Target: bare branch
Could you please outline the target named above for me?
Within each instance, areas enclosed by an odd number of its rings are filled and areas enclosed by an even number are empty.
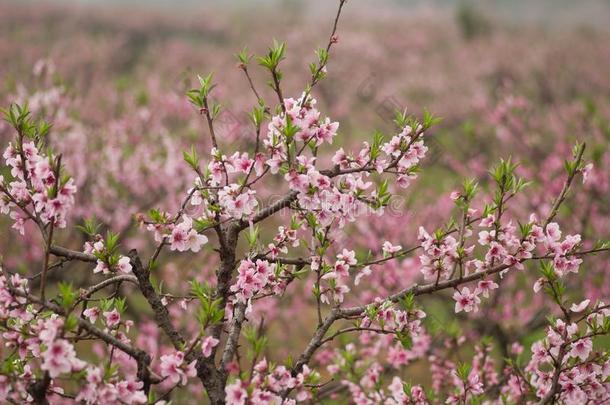
[[[220,367],[224,371],[228,363],[231,362],[238,348],[238,342],[242,325],[245,319],[246,304],[240,302],[235,305],[233,316],[229,330],[228,339],[224,350]]]
[[[170,316],[168,311],[155,291],[149,279],[149,271],[143,267],[142,263],[136,250],[134,249],[129,252],[129,256],[132,266],[132,270],[136,277],[141,291],[153,311],[155,320],[157,324],[169,338],[172,344],[177,350],[181,350],[184,345],[185,340],[172,324]]]
[[[93,255],[72,250],[62,247],[54,245],[51,245],[50,249],[50,253],[58,257],[62,257],[66,258],[70,260],[75,260],[92,263],[96,263],[98,259]]]

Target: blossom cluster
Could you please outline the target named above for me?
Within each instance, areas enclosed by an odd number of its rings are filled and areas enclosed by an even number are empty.
[[[94,242],[85,242],[83,250],[84,253],[94,255],[97,259],[96,266],[93,270],[93,273],[98,273],[109,274],[113,272],[119,272],[125,274],[132,272],[132,267],[130,260],[127,256],[115,255],[109,252],[104,241],[100,235],[96,235],[97,240]]]
[[[308,95],[304,94],[298,99],[289,98],[283,100],[283,110],[281,114],[273,116],[268,125],[266,137],[263,142],[268,155],[265,163],[269,166],[271,173],[277,173],[282,165],[288,158],[288,144],[294,140],[302,142],[306,145],[312,143],[316,147],[325,142],[332,144],[333,140],[336,135],[339,126],[338,122],[331,122],[329,118],[321,119],[321,115],[315,106],[317,101]]]
[[[288,248],[290,247],[295,248],[299,246],[301,242],[297,235],[298,229],[287,228],[283,226],[278,227],[278,231],[273,239],[273,242],[268,244],[268,256],[272,259],[276,259],[280,254],[284,254],[288,253]]]
[[[383,381],[384,369],[377,361],[367,365],[362,374],[355,382],[348,379],[344,380],[340,383],[348,389],[352,402],[359,405],[366,405],[385,404],[389,405],[412,404],[422,405],[430,403],[422,385],[412,385],[405,383],[399,376],[394,376],[391,383],[384,390]],[[337,356],[338,362],[328,367],[331,372],[337,372],[345,368],[361,366],[352,360],[358,353],[354,345],[350,344],[345,347],[343,355]]]
[[[610,361],[604,356],[595,356],[593,348],[593,338],[603,330],[610,316],[610,310],[603,302],[599,302],[591,310],[587,310],[585,316],[579,316],[576,321],[568,322],[558,319],[548,327],[545,338],[534,343],[531,348],[532,356],[525,369],[531,376],[529,381],[536,390],[536,395],[540,398],[547,396],[551,390],[556,390],[559,386],[561,394],[558,398],[568,404],[574,404],[599,401],[608,396],[608,387],[605,383],[610,373]],[[570,310],[576,314],[585,310],[589,304],[588,299],[578,305],[574,304]]]
[[[116,375],[104,377],[100,368],[88,364],[77,357],[75,348],[71,341],[69,328],[64,319],[56,314],[40,313],[30,306],[25,306],[29,292],[27,280],[16,274],[7,277],[0,267],[0,322],[4,325],[2,338],[6,346],[15,349],[17,356],[14,360],[14,365],[19,371],[19,380],[8,385],[5,376],[0,380],[0,401],[20,402],[31,402],[32,398],[27,387],[35,381],[34,367],[39,364],[40,370],[47,373],[53,382],[58,378],[73,378],[83,371],[87,372],[85,381],[76,396],[77,400],[89,404],[105,403],[109,404],[123,402],[141,404],[148,402],[146,396],[142,390],[142,382],[131,379],[122,380]],[[108,327],[114,327],[117,314],[116,310],[103,313]],[[64,393],[63,387],[52,384],[49,390],[50,395]],[[116,334],[127,343],[128,339],[123,333]],[[86,316],[95,321],[89,312]]]
[[[249,259],[241,261],[238,270],[238,274],[235,282],[230,289],[235,295],[235,301],[246,303],[254,297],[258,293],[267,288],[272,290],[277,289],[281,289],[281,281],[276,273],[276,265],[260,259],[255,262]]]
[[[148,403],[148,399],[142,388],[143,383],[132,379],[115,382],[109,382],[104,380],[103,373],[100,368],[91,366],[87,369],[85,383],[75,400],[84,403],[88,405],[99,404],[127,403],[132,404],[144,404]]]
[[[225,390],[227,404],[232,405],[271,405],[279,403],[294,404],[311,399],[311,394],[305,385],[317,382],[320,377],[318,373],[309,369],[306,365],[303,370],[295,376],[291,374],[290,370],[283,366],[272,366],[265,358],[254,365],[252,377],[247,381],[238,379],[232,383],[227,385]],[[282,399],[282,394],[288,390],[295,390],[297,393],[294,399]]]
[[[398,185],[404,188],[408,187],[412,181],[417,177],[416,172],[417,165],[425,156],[428,149],[421,138],[423,135],[424,128],[420,124],[413,126],[405,122],[401,122],[402,130],[398,135],[393,136],[389,142],[381,144],[377,140],[372,144],[365,142],[363,148],[359,151],[357,155],[352,156],[348,154],[341,148],[333,155],[332,162],[341,169],[347,171],[364,167],[370,166],[380,173],[392,170],[392,173],[396,175],[396,181]],[[386,154],[386,158],[380,158],[380,150]]]
[[[578,273],[579,268],[582,263],[582,259],[576,256],[570,254],[581,244],[581,236],[577,234],[573,235],[567,235],[561,240],[562,233],[557,223],[551,223],[546,227],[545,240],[545,247],[548,252],[548,256],[552,256],[552,265],[554,273],[557,277],[561,278],[570,273]],[[534,291],[538,292],[545,283],[545,278],[539,278],[534,285]]]
[[[567,235],[562,241],[559,225],[553,222],[543,227],[538,224],[536,216],[532,214],[528,223],[521,227],[521,237],[517,233],[517,227],[510,221],[506,224],[502,224],[490,213],[480,221],[479,226],[483,228],[478,234],[478,246],[486,250],[482,260],[472,256],[477,245],[463,247],[452,235],[440,231],[431,236],[423,227],[420,227],[418,238],[424,253],[420,255],[421,269],[425,279],[434,281],[447,280],[454,276],[458,267],[465,267],[462,276],[499,270],[501,277],[511,268],[524,269],[523,261],[532,258],[536,248],[542,247],[542,257],[552,258],[554,272],[559,277],[569,272],[577,272],[583,259],[570,254],[580,245],[581,235]],[[455,292],[453,297],[456,302],[455,312],[477,312],[481,301],[480,296],[488,298],[491,292],[498,288],[498,284],[491,279],[483,279],[473,288],[465,286]],[[538,292],[545,282],[545,278],[539,278],[534,287]],[[464,231],[464,237],[471,236],[472,230]],[[477,211],[470,209],[468,213],[473,214]]]
[[[160,372],[162,377],[166,378],[173,385],[186,385],[188,378],[196,377],[195,361],[188,363],[185,360],[185,352],[175,352],[170,354],[165,355],[160,357]]]
[[[14,222],[13,228],[17,230],[24,236],[24,224],[29,219],[39,220],[44,224],[52,223],[59,228],[64,228],[66,224],[66,216],[73,205],[76,188],[72,179],[60,178],[61,175],[52,158],[40,152],[34,141],[22,141],[13,145],[12,143],[4,150],[3,157],[6,164],[11,170],[12,181],[7,181],[0,175],[0,213],[9,214]]]
[[[457,252],[458,244],[457,240],[451,235],[439,235],[439,237],[432,237],[423,227],[419,227],[418,240],[420,242],[424,252],[419,258],[422,266],[421,271],[426,280],[445,280],[451,277],[455,265],[459,257]]]
[[[335,263],[322,275],[321,279],[323,282],[321,288],[320,297],[321,301],[328,304],[335,303],[341,303],[344,299],[344,295],[350,291],[350,288],[347,284],[350,275],[349,272],[351,266],[355,266],[357,262],[354,251],[343,249],[343,251],[337,255]],[[318,256],[312,259],[311,269],[315,271],[320,270],[320,261]],[[358,273],[357,277],[363,273]]]
[[[426,313],[420,309],[411,307],[409,304],[406,309],[398,309],[391,301],[382,301],[378,299],[375,304],[370,305],[365,315],[362,320],[362,327],[369,328],[374,325],[378,325],[383,330],[388,330],[398,334],[406,333],[409,338],[413,339],[423,332],[422,321],[426,316]]]
[[[193,227],[193,219],[188,215],[184,214],[180,217],[181,222],[176,224],[177,221],[151,223],[147,224],[147,229],[153,233],[155,241],[159,243],[168,243],[171,250],[182,252],[186,251],[199,252],[203,246],[208,242],[208,237],[200,233]],[[164,218],[168,217],[165,214]]]

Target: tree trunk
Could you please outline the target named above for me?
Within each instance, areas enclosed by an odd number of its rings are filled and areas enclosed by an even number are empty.
[[[222,299],[222,306],[226,306],[227,299],[229,292],[232,276],[235,266],[236,250],[239,232],[238,228],[234,226],[229,226],[218,233],[220,238],[225,239],[220,241],[220,256],[221,262],[217,272],[217,284],[216,297]],[[207,392],[212,405],[222,405],[226,404],[225,397],[225,388],[228,377],[228,373],[223,369],[216,369],[214,362],[200,362],[197,366],[198,376],[202,382]],[[219,339],[225,325],[224,322],[211,328],[211,335]]]

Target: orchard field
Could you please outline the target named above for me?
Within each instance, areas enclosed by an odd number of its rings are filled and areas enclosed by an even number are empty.
[[[610,5],[606,2],[442,2],[299,1],[144,3],[0,1],[0,148],[0,403],[71,404],[480,404],[603,404],[610,400],[610,200]]]

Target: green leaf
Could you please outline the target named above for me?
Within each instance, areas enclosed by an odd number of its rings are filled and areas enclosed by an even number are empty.
[[[195,149],[192,145],[191,148],[190,153],[186,151],[183,152],[183,157],[186,163],[190,166],[195,170],[197,170],[199,166],[199,158]]]
[[[77,293],[73,289],[72,283],[62,281],[58,285],[59,293],[59,297],[61,304],[65,309],[70,308],[75,301],[77,297]]]
[[[266,68],[271,71],[276,71],[278,64],[284,59],[285,55],[286,43],[280,43],[274,40],[272,46],[268,49],[268,53],[264,56],[258,58],[258,63],[262,66]]]
[[[412,123],[413,118],[409,115],[406,114],[406,110],[404,111],[395,111],[394,123],[396,124],[398,128],[402,130],[404,128]]]
[[[76,228],[81,231],[87,235],[91,237],[95,235],[97,235],[100,224],[96,223],[94,219],[92,218],[87,218],[89,219],[85,219],[83,225],[77,225]]]
[[[200,233],[208,229],[214,225],[215,223],[214,221],[209,219],[203,218],[198,218],[200,219],[195,219],[193,222],[193,227],[196,231]]]
[[[78,321],[77,317],[73,314],[70,314],[65,320],[64,324],[64,328],[66,331],[70,331],[75,330],[78,325]]]
[[[257,129],[257,130],[260,129],[262,123],[265,118],[266,113],[265,112],[265,106],[263,105],[258,105],[260,106],[255,106],[253,109],[249,114],[250,119],[253,123]]]
[[[436,117],[426,109],[424,111],[423,122],[423,126],[424,130],[426,130],[435,125],[436,125],[442,121],[442,118],[438,117]]]
[[[111,255],[118,246],[119,234],[108,231],[106,237],[105,242],[106,251]]]
[[[167,220],[167,215],[159,210],[157,209],[151,209],[149,212],[149,216],[153,222],[158,223],[165,223]]]
[[[242,51],[235,55],[239,62],[244,67],[246,67],[252,57],[253,56],[249,54],[247,50],[247,47],[244,47]]]
[[[413,342],[410,333],[406,332],[398,332],[397,331],[396,336],[397,339],[406,350],[410,350],[412,348]]]
[[[468,201],[472,201],[472,200],[475,196],[478,188],[478,184],[474,178],[472,178],[464,181],[463,186],[464,191],[463,195],[467,202]]]
[[[253,248],[258,240],[259,236],[260,230],[258,226],[253,226],[249,227],[249,230],[246,236],[246,237],[250,247]]]
[[[414,307],[415,300],[415,296],[413,292],[410,292],[404,296],[400,301],[400,304],[402,308],[408,311],[411,311]]]
[[[457,376],[462,380],[465,381],[467,380],[471,370],[471,365],[468,363],[464,362],[460,362],[457,366],[456,371]]]

